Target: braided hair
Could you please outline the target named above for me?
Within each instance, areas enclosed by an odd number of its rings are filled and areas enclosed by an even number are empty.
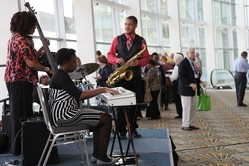
[[[75,54],[76,51],[74,49],[62,48],[58,50],[56,54],[56,60],[57,64],[61,66],[62,65],[66,62],[70,61],[72,57],[73,57],[77,56]]]
[[[10,26],[10,31],[12,32],[16,32],[21,34],[22,35],[27,36],[29,34],[31,29],[36,26],[37,20],[34,14],[30,13],[31,12],[21,11],[23,12],[19,12],[15,13],[11,19]]]

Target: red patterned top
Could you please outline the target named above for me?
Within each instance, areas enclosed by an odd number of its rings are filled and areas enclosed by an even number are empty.
[[[32,69],[25,63],[25,59],[27,59],[27,58],[32,61],[36,61],[37,63],[37,52],[34,48],[34,44],[32,38],[33,37],[25,37],[21,35],[18,33],[12,33],[11,39],[8,42],[8,50],[6,64],[5,76],[4,78],[5,82],[26,81],[31,83],[36,84],[38,80],[38,76],[37,71]]]

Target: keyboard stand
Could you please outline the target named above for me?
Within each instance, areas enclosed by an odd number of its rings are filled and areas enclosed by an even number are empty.
[[[110,156],[112,157],[112,155],[114,147],[116,137],[116,135],[118,140],[120,151],[121,156],[123,163],[123,165],[126,165],[127,160],[125,160],[125,158],[130,157],[128,154],[129,148],[131,143],[133,152],[132,158],[133,157],[134,157],[136,165],[137,166],[139,165],[138,162],[137,156],[138,158],[138,156],[135,149],[135,145],[133,141],[133,138],[131,129],[130,125],[131,126],[130,122],[129,122],[127,109],[124,108],[124,112],[126,124],[128,129],[128,142],[127,149],[125,155],[124,154],[121,141],[120,138],[119,131],[117,125],[117,119],[116,114],[114,108],[117,107],[125,107],[138,106],[136,105],[131,105],[127,106],[111,106],[112,108],[113,115],[114,119],[115,127],[114,135],[111,148]],[[133,126],[135,119],[135,117],[133,119]],[[136,116],[137,113],[136,113],[133,115]],[[137,108],[136,111],[137,112]]]

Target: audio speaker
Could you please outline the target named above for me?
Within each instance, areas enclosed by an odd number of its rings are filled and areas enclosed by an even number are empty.
[[[10,143],[11,138],[10,125],[10,115],[9,114],[5,115],[2,115],[2,131],[0,132],[8,134],[7,135],[7,139],[8,139],[7,143],[8,141],[7,145],[7,149],[5,149],[5,151],[9,151],[11,142]]]
[[[46,143],[49,135],[49,132],[47,128],[43,118],[41,117],[35,117],[37,118],[32,118],[27,120],[22,123],[22,147],[23,165],[38,165],[38,163]],[[58,154],[57,147],[54,147],[51,152],[48,162],[48,164],[54,164],[59,163],[59,159]]]

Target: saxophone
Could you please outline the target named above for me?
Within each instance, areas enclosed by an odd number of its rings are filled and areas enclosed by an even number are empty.
[[[142,54],[146,49],[147,48],[145,44],[143,44],[143,49],[141,50],[135,55],[119,68],[112,73],[108,78],[106,82],[108,86],[112,87],[118,82],[123,79],[127,80],[125,81],[130,81],[133,77],[133,72],[127,68],[131,67],[130,66],[130,64],[140,58]]]

